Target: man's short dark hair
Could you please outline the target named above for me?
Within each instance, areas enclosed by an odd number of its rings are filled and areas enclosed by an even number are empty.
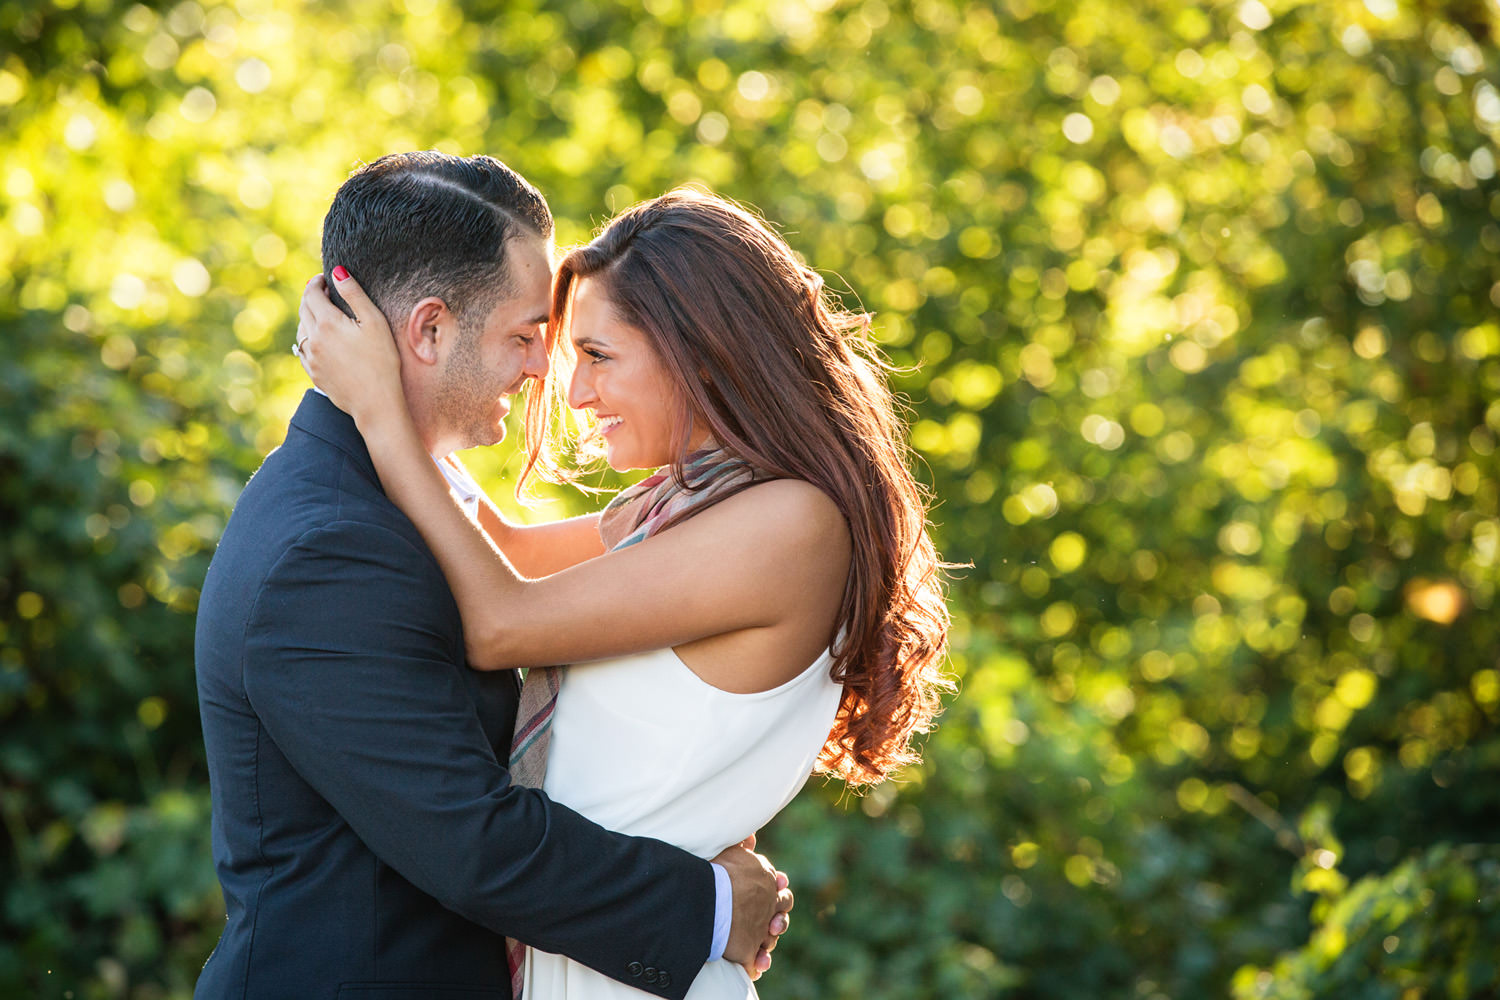
[[[549,239],[553,229],[552,215],[541,193],[510,167],[489,156],[459,157],[434,151],[388,154],[356,170],[339,189],[324,220],[321,256],[332,300],[349,315],[353,313],[333,288],[331,272],[336,265],[346,267],[396,330],[420,299],[433,296],[443,299],[465,332],[479,327],[507,291],[506,247],[511,238],[525,231]]]

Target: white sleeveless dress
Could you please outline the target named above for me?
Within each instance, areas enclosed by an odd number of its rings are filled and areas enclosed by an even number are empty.
[[[796,795],[807,779],[833,725],[843,688],[828,677],[833,656],[827,651],[797,677],[767,692],[731,694],[704,682],[670,649],[568,667],[562,681],[552,725],[544,790],[553,798],[613,831],[664,840],[708,860],[762,827]],[[528,948],[523,1000],[637,1000],[648,995],[564,957]],[[742,1000],[757,993],[741,966],[721,960],[706,964],[694,980],[688,1000]]]

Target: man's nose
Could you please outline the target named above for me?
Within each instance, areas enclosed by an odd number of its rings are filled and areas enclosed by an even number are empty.
[[[545,338],[539,336],[534,338],[528,349],[525,365],[524,374],[541,381],[545,378],[549,370],[549,361],[548,352],[544,342]]]

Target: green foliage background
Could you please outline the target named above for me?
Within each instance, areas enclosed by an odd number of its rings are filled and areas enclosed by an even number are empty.
[[[814,785],[762,837],[800,892],[796,924],[761,992],[768,997],[1491,997],[1499,995],[1500,629],[1494,612],[1500,544],[1500,203],[1495,0],[1145,1],[804,0],[543,5],[460,0],[135,4],[103,0],[41,0],[0,9],[0,790],[0,996],[185,997],[221,926],[190,656],[196,589],[239,487],[280,436],[306,381],[287,348],[329,197],[354,164],[399,149],[498,154],[546,191],[569,243],[630,202],[693,180],[760,208],[826,276],[876,315],[875,333],[899,365],[945,556],[956,561],[954,670],[963,685],[918,769],[860,799]],[[506,497],[502,457],[471,455]],[[537,514],[587,507],[577,495],[556,494]]]

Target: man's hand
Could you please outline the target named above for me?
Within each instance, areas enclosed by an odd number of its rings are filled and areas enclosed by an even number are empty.
[[[764,856],[754,853],[755,838],[753,834],[741,844],[727,849],[712,860],[724,867],[730,878],[733,900],[732,922],[724,957],[744,966],[752,979],[756,979],[771,966],[771,956],[780,936],[789,927],[789,913],[794,901],[786,876],[776,870]]]

